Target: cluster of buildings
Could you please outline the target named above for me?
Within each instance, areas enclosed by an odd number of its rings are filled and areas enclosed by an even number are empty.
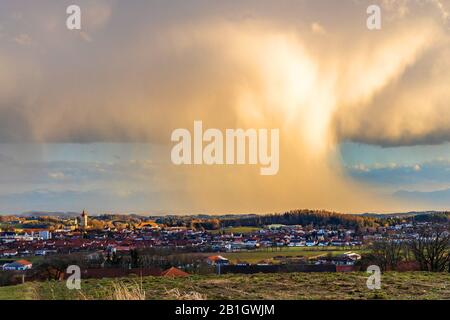
[[[74,221],[70,228],[57,229],[52,232],[48,230],[36,230],[8,231],[0,232],[0,259],[25,259],[31,256],[43,256],[55,254],[68,254],[78,252],[83,252],[90,254],[105,252],[125,253],[131,250],[151,247],[182,248],[196,252],[229,252],[262,248],[274,249],[282,247],[339,247],[350,250],[374,241],[388,238],[403,241],[417,236],[417,231],[414,225],[406,223],[392,226],[360,229],[359,230],[338,228],[334,226],[315,228],[311,226],[304,227],[297,225],[270,225],[250,233],[233,233],[234,228],[214,231],[197,230],[186,227],[169,227],[150,221],[143,222],[136,226],[119,230],[108,228],[101,230],[90,228],[88,212],[84,211],[80,217]],[[31,268],[32,264],[26,264],[23,268]],[[349,262],[353,258],[345,257]],[[320,264],[324,261],[316,261]]]
[[[352,247],[362,245],[362,237],[355,235],[355,230],[333,230],[319,229],[305,230],[300,226],[270,226],[248,234],[240,234],[203,231],[199,231],[183,227],[159,227],[154,224],[146,224],[140,228],[130,229],[124,229],[119,231],[103,230],[73,230],[50,232],[46,230],[38,231],[29,231],[20,233],[14,232],[0,232],[0,257],[14,257],[39,256],[59,253],[64,254],[78,252],[94,252],[100,250],[114,250],[114,252],[122,252],[149,247],[164,247],[191,248],[195,251],[214,252],[228,252],[261,248],[286,247],[298,247],[329,246]]]

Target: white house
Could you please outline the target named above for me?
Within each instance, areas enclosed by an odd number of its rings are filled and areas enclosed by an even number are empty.
[[[3,256],[6,257],[12,257],[17,255],[18,253],[18,251],[14,249],[10,249],[12,250],[4,250],[2,253]]]
[[[222,256],[218,255],[214,256],[211,256],[207,258],[207,263],[211,265],[227,265],[229,264],[229,260],[226,258]]]
[[[39,238],[41,238],[43,240],[47,240],[51,239],[51,233],[48,231],[39,231]]]

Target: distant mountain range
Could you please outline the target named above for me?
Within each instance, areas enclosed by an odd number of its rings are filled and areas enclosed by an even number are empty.
[[[72,217],[77,217],[81,214],[77,212],[55,212],[35,211],[31,211],[29,212],[25,212],[21,214],[17,215],[23,217],[40,217],[44,216],[59,217],[63,217],[67,218]]]
[[[450,189],[442,189],[444,190],[439,190],[426,192],[422,191],[398,191],[394,193],[395,197],[400,199],[413,202],[432,203],[438,206],[442,206],[446,207],[447,205],[450,209]]]
[[[442,211],[412,211],[410,212],[386,213],[369,213],[353,214],[351,215],[359,216],[377,218],[402,217],[409,217],[418,215],[431,214],[436,214]],[[174,215],[173,217],[179,218],[186,217],[197,219],[210,219],[214,218],[219,219],[230,219],[250,217],[258,216],[255,214],[228,214],[218,215],[196,214],[191,215],[185,214],[187,215]],[[66,218],[74,217],[78,217],[80,214],[80,212],[57,212],[35,211],[30,211],[17,215],[23,217],[39,217],[46,216]],[[127,215],[132,216],[150,218],[169,217],[172,215],[152,215],[146,216],[142,215],[132,214],[123,213],[122,215]],[[120,215],[119,213],[114,215]]]
[[[410,217],[418,215],[429,215],[439,213],[443,211],[412,211],[410,212],[390,213],[383,214],[377,213],[369,213],[357,214],[355,215],[367,217],[378,218],[403,217]]]

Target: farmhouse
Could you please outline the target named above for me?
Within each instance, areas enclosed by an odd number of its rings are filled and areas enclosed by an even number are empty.
[[[32,268],[32,263],[26,260],[19,260],[14,262],[5,264],[3,266],[3,270],[6,271],[22,271],[27,270]]]
[[[210,265],[227,265],[229,264],[229,260],[226,258],[222,256],[218,255],[214,256],[211,256],[207,258],[207,263]]]

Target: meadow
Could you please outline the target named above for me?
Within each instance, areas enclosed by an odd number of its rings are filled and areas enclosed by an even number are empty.
[[[256,232],[260,230],[262,228],[256,227],[251,227],[241,226],[239,227],[230,227],[221,229],[209,230],[208,231],[209,233],[214,234],[224,233],[225,234],[247,234]]]
[[[298,258],[302,257],[306,259],[329,255],[335,256],[350,251],[358,253],[363,253],[364,249],[355,248],[349,249],[350,248],[334,247],[284,247],[282,248],[265,248],[253,250],[243,250],[234,252],[218,253],[222,256],[230,260],[231,263],[236,263],[245,262],[253,264],[262,262],[271,263],[278,263],[279,261],[276,257],[283,257]],[[201,255],[207,256],[215,255],[216,253],[205,253]]]
[[[341,300],[356,299],[398,299],[402,300],[419,299],[441,299],[450,300],[450,273],[409,272],[387,272],[382,275],[382,290],[369,290],[366,285],[367,274],[362,272],[351,273],[292,273],[241,275],[211,275],[205,276],[195,275],[185,278],[147,277],[141,278],[136,276],[118,279],[88,279],[82,281],[81,290],[68,290],[64,282],[55,281],[27,283],[21,285],[8,287],[0,287],[0,299],[68,300],[72,299],[91,300],[154,299],[158,300],[165,299],[189,300],[196,299],[255,299],[259,300],[272,299],[302,300],[309,299]]]

